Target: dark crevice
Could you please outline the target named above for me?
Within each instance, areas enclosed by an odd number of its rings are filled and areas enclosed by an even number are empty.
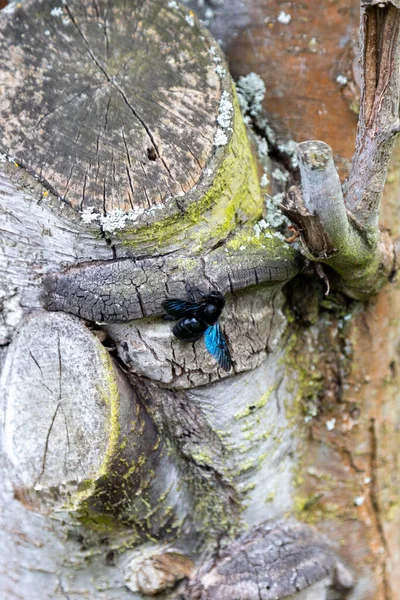
[[[376,519],[376,524],[381,544],[384,550],[384,554],[381,565],[382,573],[384,600],[393,600],[390,586],[386,560],[389,555],[389,551],[384,529],[379,498],[379,492],[378,469],[379,462],[378,447],[378,438],[376,430],[376,423],[374,418],[370,418],[370,453],[371,459],[370,470],[371,474],[370,497]]]
[[[7,151],[5,151],[0,148],[0,152],[4,155],[8,162],[16,164],[20,168],[25,171],[30,175],[34,177],[35,180],[43,186],[46,190],[73,209],[76,213],[80,213],[79,209],[71,205],[64,196],[59,193],[49,182],[27,165],[21,160],[15,157],[10,156]]]

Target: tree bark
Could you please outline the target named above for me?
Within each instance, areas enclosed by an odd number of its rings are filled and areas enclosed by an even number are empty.
[[[398,102],[399,8],[396,2],[361,2],[362,71],[351,72],[351,51],[338,43],[344,28],[349,41],[357,4],[324,8],[327,17],[312,21],[312,37],[304,40],[303,23],[313,9],[312,0],[281,16],[281,3],[244,2],[236,13],[234,0],[202,7],[158,0],[86,4],[27,1],[10,5],[0,14],[1,110],[0,239],[0,369],[2,471],[1,516],[2,591],[6,598],[159,598],[262,600],[393,599],[398,577],[396,447],[397,334],[390,321],[397,317],[395,286],[379,291],[395,274],[395,239],[377,226],[385,174],[397,129]],[[186,345],[172,336],[170,323],[160,319],[166,297],[187,298],[216,289],[227,297],[220,322],[234,362],[232,372],[222,371],[200,341]],[[279,87],[294,70],[303,74],[290,85],[309,85],[310,76],[336,52],[343,68],[321,78],[317,99],[285,88],[288,102],[277,102]],[[223,53],[191,9],[197,10],[224,46],[234,74],[246,76],[253,61],[272,67],[259,72],[268,88],[254,75],[233,87]],[[349,170],[351,136],[337,134],[346,119],[355,133],[356,119],[348,107],[358,99],[355,77],[361,84],[361,108],[355,158]],[[381,210],[397,235],[396,202],[385,200]],[[335,41],[328,42],[322,32],[335,9]],[[273,59],[265,60],[265,39],[275,44]],[[299,138],[316,139],[296,146],[286,130]],[[299,120],[298,101],[303,102],[307,116]],[[298,231],[290,231],[281,207]],[[368,185],[359,176],[369,168]],[[351,173],[343,187],[339,175]],[[399,187],[392,182],[393,199]]]

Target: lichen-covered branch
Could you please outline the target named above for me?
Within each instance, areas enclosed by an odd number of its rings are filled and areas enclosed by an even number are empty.
[[[342,190],[329,147],[318,141],[305,142],[297,146],[301,176],[301,189],[293,188],[283,201],[282,208],[299,229],[305,252],[311,260],[326,263],[340,275],[339,287],[351,297],[364,300],[381,289],[396,269],[394,245],[388,234],[378,229],[379,209],[391,153],[396,136],[399,132],[400,67],[400,9],[396,2],[381,2],[361,1],[361,103],[355,152],[350,175]]]
[[[333,162],[331,149],[324,143],[319,141],[309,141],[298,144],[297,151],[301,176],[301,189],[293,186],[283,200],[282,209],[298,227],[305,252],[309,259],[323,263],[331,267],[341,277],[335,284],[351,297],[363,300],[378,292],[395,270],[395,256],[394,245],[389,235],[381,231],[368,232],[354,217],[347,208],[346,199],[343,195],[338,175]]]

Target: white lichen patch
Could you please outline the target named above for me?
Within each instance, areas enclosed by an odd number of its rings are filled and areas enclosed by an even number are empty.
[[[212,57],[212,61],[216,64],[220,63],[221,61],[221,57],[218,55],[217,50],[215,46],[211,46],[209,50],[209,52]]]
[[[231,125],[233,114],[233,106],[228,92],[224,91],[222,94],[219,109],[219,114],[217,118],[217,121],[221,128],[226,129],[230,127]]]
[[[283,154],[289,158],[291,167],[295,170],[298,166],[298,161],[296,151],[297,143],[293,140],[286,140],[288,141],[278,142],[277,145],[277,149]]]
[[[262,188],[268,187],[269,181],[267,174],[264,173],[262,177],[261,176],[260,184]]]
[[[237,83],[237,89],[240,105],[243,112],[249,114],[251,116],[255,116],[261,112],[262,104],[266,90],[264,82],[260,76],[253,72],[248,75],[240,77]]]
[[[63,15],[63,9],[60,7],[55,7],[50,11],[50,15],[54,17],[58,17]]]
[[[100,221],[103,231],[107,233],[112,233],[125,227],[128,216],[126,212],[119,208],[117,208],[107,214],[100,217]]]
[[[253,230],[256,238],[258,239],[263,231],[265,231],[268,227],[268,223],[263,219],[262,219],[256,223],[255,224],[253,227]]]
[[[266,200],[266,204],[268,221],[270,225],[273,229],[280,229],[289,225],[289,221],[285,215],[281,212],[280,205],[283,199],[283,194],[279,193],[272,196],[267,195]]]
[[[85,209],[84,209],[81,214],[81,218],[84,223],[88,224],[99,220],[100,216],[100,214],[95,212],[95,208],[93,207],[89,207]]]
[[[217,130],[214,137],[213,145],[217,147],[223,146],[227,144],[228,142],[228,138],[227,136],[222,129],[217,129]]]
[[[340,74],[336,77],[336,81],[339,85],[343,86],[347,84],[347,80],[348,81],[346,76]]]
[[[269,150],[267,140],[263,138],[258,140],[257,145],[257,152],[260,159],[263,160],[267,158],[268,156]]]
[[[170,0],[168,3],[168,8],[175,9],[179,8],[178,7],[178,5],[176,1],[174,0]]]
[[[365,500],[364,496],[356,496],[353,501],[355,506],[361,506],[363,505]]]
[[[271,175],[274,180],[281,183],[285,183],[289,180],[289,176],[288,172],[285,172],[277,168],[275,168]]]
[[[331,418],[333,419],[328,420],[325,425],[326,425],[326,429],[329,431],[331,431],[335,429],[336,422],[336,418]]]
[[[218,125],[220,126],[215,133],[213,145],[217,147],[223,146],[228,143],[228,132],[233,130],[231,126],[234,112],[233,105],[231,101],[229,93],[227,91],[223,91],[221,98],[217,120]]]
[[[94,222],[98,222],[105,233],[113,233],[126,227],[128,221],[134,223],[145,213],[151,215],[158,211],[163,209],[163,205],[155,205],[148,209],[141,207],[136,207],[127,211],[117,208],[105,215],[102,215],[95,211],[95,207],[89,207],[83,210],[81,214],[81,218],[84,223],[89,224]]]
[[[226,73],[226,69],[221,66],[222,65],[217,64],[215,68],[215,72],[222,78],[223,77],[225,77]]]
[[[278,22],[286,25],[290,23],[292,18],[290,14],[283,11],[281,11],[278,16],[277,19]]]

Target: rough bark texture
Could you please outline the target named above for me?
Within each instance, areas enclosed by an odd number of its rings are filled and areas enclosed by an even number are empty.
[[[355,215],[346,204],[365,158],[363,138],[398,106],[397,69],[398,3],[363,3],[364,66],[377,55],[375,86],[369,87],[370,68],[361,69],[361,118],[349,188],[342,190],[329,146],[318,141],[295,145],[276,124],[283,119],[297,137],[322,138],[331,144],[340,173],[348,169],[352,139],[337,130],[356,127],[348,104],[357,101],[348,45],[352,35],[353,4],[329,3],[318,14],[312,0],[283,10],[281,3],[244,2],[235,12],[236,0],[196,8],[226,46],[235,73],[248,75],[248,64],[263,64],[267,113],[260,112],[264,88],[258,78],[238,83],[239,99],[261,162],[251,150],[223,54],[192,12],[173,1],[80,4],[29,1],[8,6],[0,17],[2,163],[0,185],[0,370],[2,473],[1,553],[2,592],[7,599],[143,599],[149,596],[182,599],[394,600],[399,570],[397,480],[392,475],[397,459],[397,338],[389,318],[397,318],[396,289],[385,290],[365,308],[357,300],[378,292],[394,270],[394,243],[375,226],[384,179],[373,166],[379,164],[385,173],[396,126],[373,149],[371,194],[359,184],[362,211]],[[230,374],[220,371],[202,343],[181,344],[161,316],[164,297],[189,297],[198,290],[218,289],[227,296],[220,322],[234,360]],[[279,201],[297,226],[302,247],[277,208]],[[379,21],[380,33],[371,44],[371,16]],[[392,214],[396,214],[397,182],[393,181]],[[294,69],[293,91],[282,83]],[[265,202],[258,182],[275,197]],[[327,41],[326,21],[333,18],[332,37]],[[370,98],[375,118],[364,119]],[[332,285],[329,297],[319,275]],[[316,70],[322,73],[319,87],[314,84]],[[301,94],[311,80],[315,90]]]

